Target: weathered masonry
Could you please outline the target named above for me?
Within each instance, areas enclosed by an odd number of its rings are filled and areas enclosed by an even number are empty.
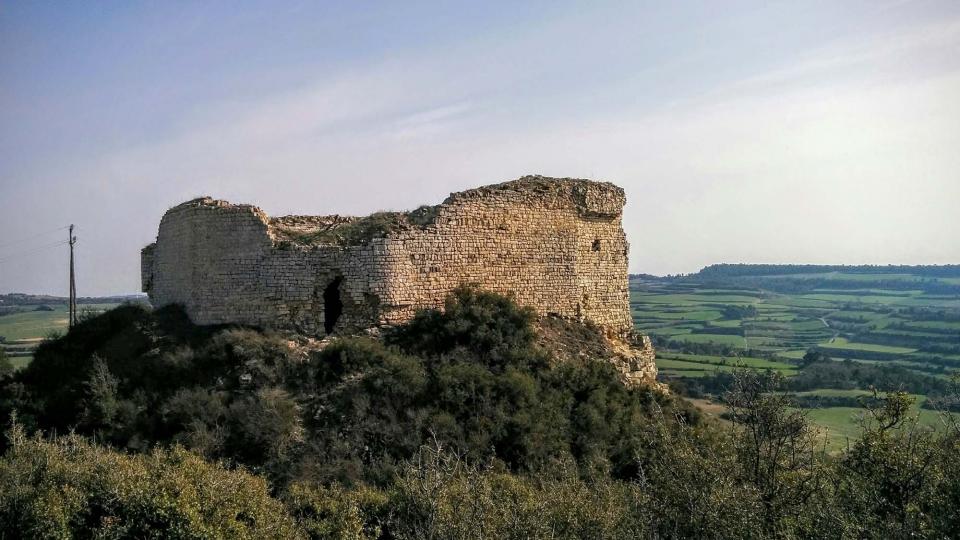
[[[181,304],[197,324],[235,323],[287,329],[314,336],[352,332],[406,321],[421,307],[441,307],[447,294],[459,284],[472,283],[489,290],[511,294],[519,304],[532,306],[540,314],[594,322],[611,336],[646,351],[637,361],[634,376],[655,374],[649,340],[632,334],[627,275],[627,242],[620,222],[626,195],[622,189],[610,183],[529,176],[513,181],[452,194],[441,204],[408,212],[384,212],[361,218],[337,216],[301,216],[269,217],[258,208],[205,198],[188,201],[169,210],[161,220],[157,241],[142,250],[142,282],[154,305]]]

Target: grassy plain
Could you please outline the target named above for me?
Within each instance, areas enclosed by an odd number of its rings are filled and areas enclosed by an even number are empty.
[[[847,338],[839,337],[838,338],[827,341],[820,344],[822,348],[856,351],[881,352],[902,355],[906,355],[917,351],[912,348],[864,343],[850,342]]]
[[[21,313],[17,313],[0,317],[0,336],[5,337],[7,341],[13,341],[41,339],[66,329],[68,321],[68,315],[66,307],[60,308],[59,306],[53,311],[32,311]]]
[[[0,336],[6,340],[0,346],[4,348],[15,368],[22,368],[32,359],[32,350],[44,339],[51,336],[66,333],[68,325],[68,306],[55,304],[51,306],[52,310],[36,310],[31,305],[27,311],[0,316]],[[80,304],[78,308],[79,316],[94,313],[99,313],[117,306],[119,304]]]
[[[865,416],[865,410],[857,407],[826,407],[828,408],[806,409],[805,411],[809,420],[823,429],[827,438],[827,449],[832,450],[839,450],[845,448],[848,443],[859,436]],[[931,429],[938,429],[942,427],[943,418],[938,411],[919,408],[925,398],[921,396],[919,401],[914,404],[909,414],[916,418],[919,425]],[[960,417],[960,415],[953,413],[954,418]]]

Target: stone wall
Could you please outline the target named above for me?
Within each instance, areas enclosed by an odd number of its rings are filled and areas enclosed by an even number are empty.
[[[400,214],[388,216],[389,228],[346,243],[329,240],[340,231],[355,231],[366,223],[363,218],[291,216],[271,219],[258,208],[204,198],[186,202],[168,211],[161,221],[156,243],[142,251],[142,282],[154,305],[181,304],[197,324],[234,323],[283,328],[319,336],[332,332],[350,332],[407,321],[419,308],[441,306],[449,291],[466,282],[513,296],[518,303],[534,307],[541,316],[552,315],[595,323],[616,338],[649,349],[650,360],[632,372],[649,371],[653,356],[649,342],[632,335],[627,276],[627,243],[621,224],[624,190],[611,184],[584,180],[525,177],[514,181],[453,194],[438,206],[426,208],[422,215]]]

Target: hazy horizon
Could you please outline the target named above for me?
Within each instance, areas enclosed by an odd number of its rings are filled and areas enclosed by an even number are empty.
[[[133,296],[137,295],[146,297],[146,293],[138,291],[119,291],[121,292],[106,293],[98,295],[90,295],[78,294],[78,298],[103,298]],[[58,295],[44,292],[12,290],[8,291],[0,290],[0,295],[7,294],[24,294],[38,296],[50,296],[67,299],[67,295]],[[672,274],[651,274],[644,272],[630,272],[630,275],[651,275],[655,277],[662,278],[672,277],[697,273],[701,268],[695,271]],[[830,266],[860,266],[856,264],[830,263],[821,263]],[[947,263],[943,265],[912,265],[915,266],[954,266],[958,263]],[[782,264],[780,263],[754,263],[743,262],[739,263],[728,263],[731,264]],[[781,263],[784,264],[807,264],[805,263]],[[871,264],[871,266],[889,266],[887,265],[877,265]],[[727,264],[725,263],[710,263],[713,264]],[[901,266],[899,265],[889,265],[892,266]]]
[[[66,295],[65,224],[78,225],[78,295],[97,296],[139,291],[139,249],[153,240],[165,209],[200,195],[257,205],[269,214],[363,214],[440,203],[449,193],[531,174],[612,181],[627,191],[624,225],[630,244],[630,272],[660,275],[694,272],[712,263],[881,264],[955,264],[960,262],[957,209],[960,184],[960,2],[898,0],[886,2],[714,2],[582,4],[564,2],[431,4],[275,3],[176,5],[4,3],[0,8],[0,291]]]

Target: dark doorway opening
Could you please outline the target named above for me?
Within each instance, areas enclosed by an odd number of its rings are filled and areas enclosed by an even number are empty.
[[[324,307],[324,327],[326,335],[332,333],[338,320],[342,313],[343,305],[340,295],[340,285],[342,281],[342,277],[336,277],[326,288],[323,293]]]

